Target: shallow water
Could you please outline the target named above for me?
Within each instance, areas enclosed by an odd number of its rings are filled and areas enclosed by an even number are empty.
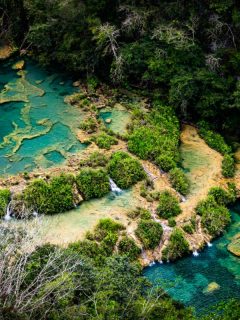
[[[137,207],[137,200],[134,196],[134,189],[129,189],[116,196],[113,192],[102,198],[84,202],[77,208],[71,211],[65,213],[41,217],[42,222],[41,227],[41,235],[44,242],[49,242],[60,245],[76,241],[77,240],[82,239],[87,231],[92,229],[97,223],[99,219],[109,217],[125,224],[128,219],[126,213]]]
[[[80,143],[76,136],[76,131],[83,116],[80,110],[74,107],[64,103],[64,96],[73,93],[72,81],[67,79],[60,74],[50,74],[31,61],[27,61],[23,71],[12,70],[13,61],[0,65],[0,158],[0,175],[9,174],[15,174],[24,171],[29,171],[37,167],[48,167],[62,163],[72,152],[81,151],[87,146]]]
[[[227,232],[213,243],[212,247],[207,247],[196,257],[190,256],[182,259],[174,263],[159,264],[146,268],[144,272],[145,276],[156,285],[160,285],[175,299],[180,301],[186,305],[195,307],[197,312],[201,312],[206,308],[223,300],[236,297],[240,298],[240,258],[233,255],[226,249],[231,240],[240,230],[240,203],[231,210],[233,221]],[[207,286],[212,283],[216,283],[220,287],[212,292],[207,292]]]
[[[107,127],[117,134],[123,134],[127,133],[127,125],[130,123],[131,119],[131,115],[123,106],[119,105],[118,107],[118,105],[112,109],[102,109],[100,112],[99,118],[102,119]],[[106,122],[107,119],[111,119],[111,121],[108,125]]]

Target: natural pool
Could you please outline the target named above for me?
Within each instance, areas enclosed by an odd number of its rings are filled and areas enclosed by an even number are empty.
[[[64,97],[74,92],[71,80],[66,79],[66,75],[49,73],[41,68],[36,64],[30,61],[26,62],[24,70],[20,71],[11,69],[15,61],[10,60],[0,65],[0,171],[0,175],[9,174],[14,174],[25,171],[30,171],[37,167],[49,167],[63,162],[71,153],[79,151],[87,147],[80,143],[76,136],[76,131],[83,116],[80,110],[74,107],[64,103]]]
[[[207,247],[196,257],[190,256],[173,263],[159,264],[146,268],[144,274],[148,279],[157,285],[161,285],[168,293],[170,296],[186,305],[195,307],[197,312],[202,312],[206,308],[228,298],[240,298],[240,258],[233,255],[226,249],[231,240],[240,230],[240,202],[231,211],[233,221],[227,232],[220,238],[213,242],[212,247]]]

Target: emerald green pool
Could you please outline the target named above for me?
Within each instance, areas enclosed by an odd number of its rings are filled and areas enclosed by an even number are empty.
[[[23,71],[12,70],[12,67],[15,61],[10,61],[0,64],[0,169],[0,175],[5,175],[14,174],[25,171],[30,171],[37,167],[48,167],[62,163],[73,152],[81,151],[87,146],[80,143],[76,136],[76,131],[83,116],[80,110],[74,107],[64,103],[64,97],[74,92],[71,80],[66,79],[66,75],[54,74],[47,72],[31,61],[27,61]]]
[[[147,278],[155,284],[162,286],[167,291],[170,296],[186,305],[195,307],[197,312],[202,312],[207,308],[223,300],[231,298],[240,298],[240,258],[231,254],[227,249],[227,246],[235,235],[240,232],[240,202],[231,210],[232,216],[232,224],[224,235],[220,238],[213,242],[212,247],[207,247],[196,257],[190,256],[173,263],[159,264],[146,268],[144,273]],[[213,291],[208,291],[207,288],[211,283]]]

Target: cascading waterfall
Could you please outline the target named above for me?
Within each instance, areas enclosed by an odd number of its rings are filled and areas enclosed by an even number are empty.
[[[210,247],[212,247],[212,243],[208,242],[207,241],[207,246]]]
[[[11,210],[11,201],[10,201],[7,207],[5,217],[4,215],[4,220],[7,221],[9,221],[11,218],[12,211]]]
[[[118,194],[122,193],[122,189],[119,188],[114,181],[110,178],[109,179],[111,191],[117,194]]]
[[[197,250],[194,250],[193,253],[194,258],[195,257],[199,256],[199,254]]]

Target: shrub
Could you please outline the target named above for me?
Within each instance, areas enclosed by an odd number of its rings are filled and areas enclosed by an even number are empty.
[[[172,217],[168,219],[168,223],[169,227],[175,227],[176,226],[176,222],[174,218]]]
[[[190,185],[189,181],[186,176],[182,170],[178,168],[173,168],[175,169],[170,170],[170,181],[172,185],[176,190],[177,191],[183,195],[187,195],[189,191],[190,187]]]
[[[23,197],[29,207],[31,207],[39,213],[50,214],[58,213],[66,211],[74,208],[74,204],[73,183],[74,179],[73,176],[63,174],[58,177],[55,177],[48,183],[43,180],[39,179],[35,180],[24,190]]]
[[[92,133],[96,131],[97,129],[97,125],[96,120],[92,118],[88,118],[88,119],[83,121],[83,122],[80,123],[80,129],[81,129],[88,132],[88,133]]]
[[[227,205],[231,203],[233,199],[232,200],[232,196],[230,192],[220,187],[213,187],[209,190],[208,195],[213,197],[217,204],[222,205]]]
[[[124,254],[128,256],[130,259],[132,261],[136,259],[138,259],[137,258],[141,252],[141,250],[136,244],[133,239],[130,238],[126,236],[123,236],[118,245],[118,250],[120,254]]]
[[[225,141],[223,137],[219,134],[209,129],[208,125],[206,123],[202,122],[198,124],[200,125],[199,132],[200,136],[204,139],[209,146],[222,154],[224,154],[223,155],[231,152],[231,147],[228,146]]]
[[[227,178],[229,178],[234,177],[235,173],[235,161],[233,157],[234,156],[228,155],[230,154],[225,154],[222,163],[222,175]]]
[[[85,200],[88,200],[94,198],[99,198],[107,194],[110,190],[109,179],[106,172],[102,169],[82,169],[76,179],[76,180],[79,191],[82,195]]]
[[[176,163],[171,156],[164,154],[156,158],[156,163],[164,172],[168,172],[172,169],[176,167]]]
[[[167,219],[171,217],[176,216],[181,213],[181,209],[178,202],[177,198],[170,193],[169,191],[164,191],[166,192],[161,193],[159,199],[159,204],[157,210],[158,215],[163,218]]]
[[[153,249],[157,246],[158,246],[162,236],[163,232],[162,226],[158,223],[154,221],[150,220],[141,220],[139,223],[137,228],[135,232],[137,236],[143,244],[144,248],[149,249]]]
[[[184,225],[183,224],[182,228],[185,232],[189,234],[193,234],[194,233],[194,229],[191,223],[189,223]]]
[[[211,207],[207,210],[203,212],[202,217],[201,223],[203,227],[207,230],[207,232],[213,236],[217,236],[221,234],[224,230],[225,227],[230,223],[231,219],[231,217],[229,211],[226,207],[217,205]]]
[[[144,178],[145,174],[143,169],[139,161],[130,157],[127,153],[120,151],[118,151],[113,154],[109,162],[108,167],[108,172],[110,176],[116,183],[120,188],[124,189],[128,188]]]
[[[95,151],[90,155],[88,159],[82,162],[81,165],[84,165],[95,168],[98,167],[105,167],[108,161],[107,157],[102,153],[97,151]]]
[[[202,200],[198,203],[196,208],[195,209],[196,213],[201,216],[206,212],[210,210],[211,210],[211,208],[217,205],[214,197],[211,195],[210,197],[209,195],[206,199]]]
[[[183,256],[184,255],[189,253],[189,244],[187,240],[185,238],[183,232],[179,229],[174,229],[169,239],[169,242],[166,248],[163,250],[162,255],[162,259],[165,260],[170,260],[172,261]]]
[[[0,217],[3,217],[5,215],[8,204],[10,202],[11,198],[11,194],[10,190],[6,189],[1,189],[0,192]]]
[[[104,132],[100,134],[93,137],[93,140],[99,148],[104,149],[110,149],[112,145],[116,145],[118,143],[117,139],[111,136]]]

